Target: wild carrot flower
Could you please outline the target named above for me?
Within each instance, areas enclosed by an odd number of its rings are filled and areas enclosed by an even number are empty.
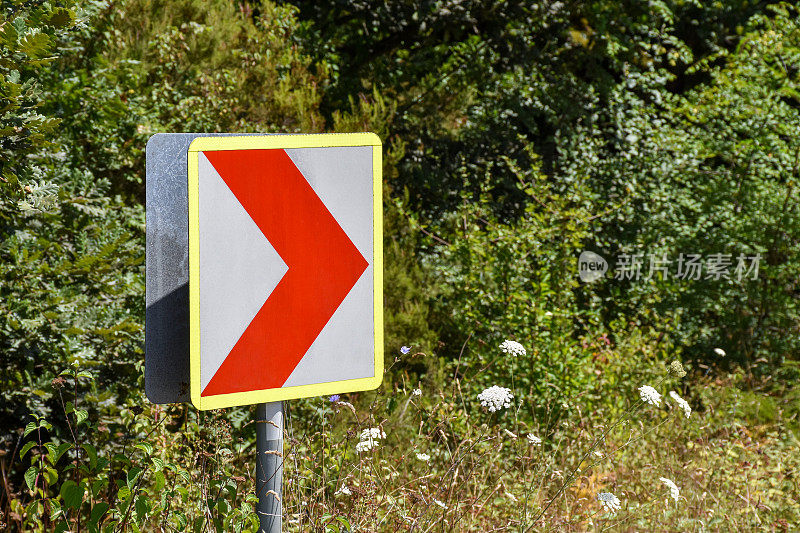
[[[526,355],[526,351],[524,347],[518,342],[511,340],[505,340],[500,346],[501,350],[506,353],[515,357],[520,355],[522,356]]]
[[[645,385],[639,388],[641,400],[651,405],[660,406],[661,396],[652,386]]]
[[[621,503],[619,499],[613,494],[608,492],[601,492],[597,494],[597,498],[605,510],[611,512],[615,512],[621,509]]]
[[[675,360],[670,365],[668,369],[668,373],[677,377],[681,378],[686,376],[686,372],[682,365],[679,361]]]
[[[424,462],[428,462],[430,459],[430,455],[425,453],[416,453],[416,455],[417,459]]]
[[[714,350],[713,350],[717,355],[721,357],[725,357],[726,356],[726,352],[723,349],[719,348],[714,348]]]
[[[356,444],[355,449],[358,454],[364,452],[369,451],[375,448],[379,445],[378,440],[369,438],[371,439],[363,440]]]
[[[495,412],[501,409],[510,407],[513,396],[509,388],[507,388],[496,386],[492,386],[482,391],[478,396],[482,406],[486,408],[490,412]]]
[[[360,440],[375,439],[382,439],[387,437],[385,433],[379,426],[374,428],[368,428],[363,430],[360,435]]]
[[[381,428],[378,427],[374,428],[368,428],[362,431],[360,435],[360,442],[356,444],[355,448],[357,453],[367,452],[379,446],[379,439],[386,438],[385,432]]]
[[[408,346],[402,346],[400,349],[401,354],[406,355],[411,351],[411,348]]]
[[[343,495],[344,495],[348,496],[352,494],[350,490],[347,486],[343,485],[334,493],[334,496]]]
[[[664,477],[658,478],[668,487],[670,491],[670,495],[676,502],[679,500],[679,496],[680,490],[673,481],[669,479]]]
[[[686,418],[688,418],[691,414],[692,410],[690,405],[674,391],[670,391],[669,395],[678,405],[683,411]]]
[[[417,396],[417,397],[422,395],[422,393],[421,389],[417,388],[412,391],[412,396]]]
[[[536,446],[540,446],[542,442],[540,438],[537,436],[531,433],[527,434],[527,439],[531,445]]]

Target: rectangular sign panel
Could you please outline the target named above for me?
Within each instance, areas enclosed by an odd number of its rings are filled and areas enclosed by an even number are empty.
[[[194,138],[187,149],[190,395],[193,404],[201,410],[370,389],[380,386],[383,371],[382,308],[382,221],[381,142],[373,133],[351,134],[220,136]]]

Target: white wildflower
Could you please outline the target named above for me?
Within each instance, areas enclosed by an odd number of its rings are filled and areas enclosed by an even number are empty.
[[[489,412],[495,412],[501,409],[510,407],[513,396],[509,388],[507,388],[496,386],[492,386],[482,391],[478,396],[482,406],[486,407]]]
[[[430,459],[430,455],[425,453],[416,453],[416,455],[417,459],[424,462],[428,462]]]
[[[412,391],[412,396],[414,396],[418,397],[422,395],[422,393],[421,389],[417,388]]]
[[[719,348],[714,348],[714,350],[713,350],[717,355],[721,357],[725,357],[726,356],[726,352],[723,349]]]
[[[531,445],[536,446],[540,446],[542,442],[541,438],[531,433],[527,434],[527,439]]]
[[[545,312],[544,316],[549,317],[553,316],[553,313],[550,311],[546,311],[548,312]]]
[[[380,439],[386,438],[386,433],[379,427],[374,428],[368,428],[362,431],[360,435],[360,442],[356,444],[355,450],[359,453],[366,452],[378,447]]]
[[[513,356],[522,356],[526,355],[526,351],[524,347],[518,342],[511,340],[505,340],[500,346],[502,351]]]
[[[386,433],[379,427],[374,428],[368,428],[362,431],[360,435],[360,440],[377,439],[382,439],[386,438]]]
[[[679,406],[683,411],[686,418],[690,417],[692,411],[691,407],[687,401],[682,398],[674,391],[670,391],[669,395]]]
[[[643,386],[638,388],[640,392],[640,396],[643,401],[651,405],[660,406],[661,396],[653,387],[646,385]]]
[[[378,441],[374,439],[369,439],[367,440],[363,440],[356,444],[355,449],[357,453],[367,452],[377,447],[378,445]]]
[[[334,496],[343,495],[348,496],[352,494],[350,489],[347,486],[343,485],[334,493]]]
[[[597,494],[597,498],[605,510],[611,512],[615,512],[621,509],[621,502],[614,494],[606,492],[601,492]]]
[[[680,490],[673,481],[669,479],[664,477],[658,478],[668,487],[670,491],[670,495],[676,502],[679,500],[679,496]]]
[[[433,499],[433,503],[444,509],[447,509],[447,505],[443,502],[437,499]]]

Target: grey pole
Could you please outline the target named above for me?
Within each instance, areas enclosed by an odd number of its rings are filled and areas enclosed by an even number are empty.
[[[283,402],[277,402],[257,404],[256,417],[257,456],[256,471],[256,487],[258,502],[256,510],[260,521],[259,533],[282,533],[282,502],[283,452]]]

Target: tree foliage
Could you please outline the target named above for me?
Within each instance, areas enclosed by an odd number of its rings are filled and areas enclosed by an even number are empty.
[[[6,469],[12,491],[0,504],[17,514],[20,528],[125,527],[162,521],[181,531],[196,526],[190,513],[156,500],[166,475],[183,480],[170,496],[193,502],[191,478],[204,463],[180,466],[180,459],[200,453],[228,476],[234,471],[212,430],[191,418],[185,406],[159,411],[157,425],[136,416],[143,399],[144,241],[144,148],[155,132],[266,132],[376,131],[384,141],[387,355],[407,344],[433,357],[393,368],[402,380],[451,380],[471,393],[515,375],[528,401],[527,419],[555,424],[565,397],[601,403],[606,390],[640,371],[620,353],[654,366],[678,355],[706,366],[742,364],[751,377],[770,368],[792,368],[797,351],[800,214],[797,197],[800,117],[800,15],[794,5],[735,0],[711,3],[679,0],[568,2],[484,1],[288,2],[212,0],[36,1],[5,0],[0,13],[0,384],[0,459],[17,450]],[[576,256],[588,248],[612,261],[624,253],[677,259],[681,254],[761,256],[757,278],[684,280],[660,276],[638,281],[607,278],[590,285],[578,280]],[[253,521],[239,485],[214,481],[213,528],[224,530]],[[527,355],[496,364],[496,346],[507,337],[527,346]],[[152,435],[175,448],[159,456],[147,445],[131,453],[126,439],[146,444]],[[241,429],[248,412],[234,411],[234,425]],[[727,360],[713,359],[714,347],[725,348]],[[93,443],[79,442],[80,431],[91,432]],[[74,387],[66,402],[64,382]]]

